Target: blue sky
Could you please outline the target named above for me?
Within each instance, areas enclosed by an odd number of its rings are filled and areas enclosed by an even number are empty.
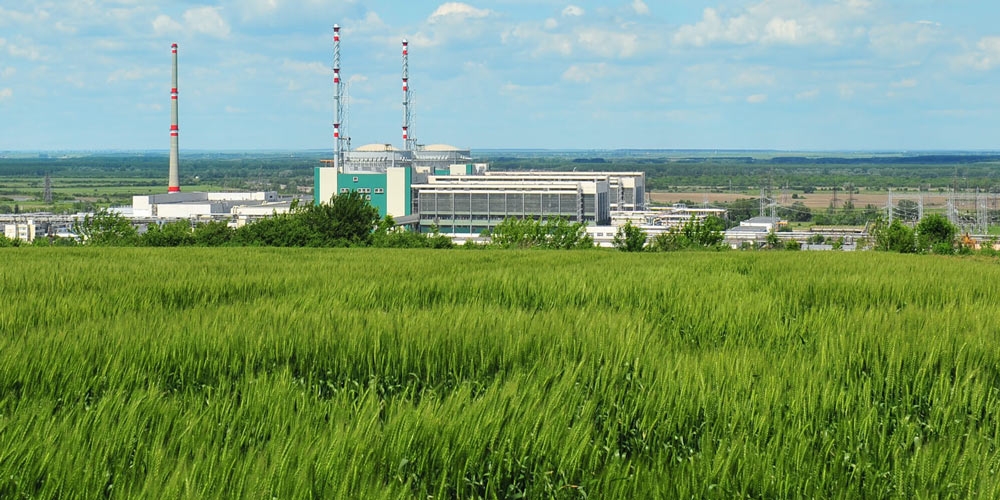
[[[222,0],[214,2],[121,0],[0,0],[0,150],[165,149],[169,143],[170,42],[180,44],[181,148],[219,150],[332,148],[332,24],[343,25],[343,73],[351,82],[349,131],[355,146],[373,142],[401,143],[400,39],[410,39],[415,135],[419,141],[475,148],[615,149],[624,148],[855,150],[1000,149],[1000,3],[965,0],[717,0],[712,2],[635,0],[603,1],[502,0],[457,2],[363,0]]]

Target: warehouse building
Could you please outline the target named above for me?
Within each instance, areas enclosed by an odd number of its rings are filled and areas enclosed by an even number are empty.
[[[484,175],[504,177],[508,179],[529,182],[554,182],[566,180],[573,181],[582,181],[594,179],[603,179],[608,181],[611,211],[640,211],[646,209],[645,174],[641,172],[608,172],[544,171],[488,171]]]
[[[218,218],[232,215],[235,208],[239,207],[269,205],[268,213],[279,212],[287,212],[291,202],[281,203],[276,192],[254,192],[176,193],[133,196],[133,204],[129,213],[122,213],[132,218],[177,219]]]
[[[430,232],[435,228],[444,234],[478,234],[489,231],[506,218],[519,218],[544,219],[563,218],[571,222],[585,222],[591,224],[610,224],[610,212],[607,180],[592,179],[581,181],[537,182],[514,182],[495,177],[477,176],[430,176],[427,184],[414,185],[414,209],[419,215],[419,229],[423,232]]]

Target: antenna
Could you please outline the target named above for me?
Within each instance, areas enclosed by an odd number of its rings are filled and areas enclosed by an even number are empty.
[[[411,128],[411,117],[410,104],[411,96],[409,84],[408,55],[408,40],[402,39],[402,78],[403,100],[403,119],[402,134],[404,145],[404,150],[409,151],[413,150],[415,141]]]
[[[334,98],[335,104],[334,134],[335,150],[335,168],[341,172],[343,165],[343,140],[341,132],[341,127],[343,120],[343,112],[342,105],[343,89],[341,71],[340,26],[335,24],[333,27],[334,33],[334,61],[333,66],[334,76],[335,94]]]
[[[174,42],[171,47],[172,51],[172,75],[171,108],[170,145],[169,168],[168,193],[174,193],[180,192],[179,181],[179,138],[178,115],[178,45]]]

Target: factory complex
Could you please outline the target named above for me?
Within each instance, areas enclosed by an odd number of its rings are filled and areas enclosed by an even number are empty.
[[[342,133],[345,128],[343,77],[341,62],[341,27],[334,25],[334,158],[315,168],[313,195],[316,204],[329,202],[333,196],[353,192],[363,194],[382,216],[389,215],[399,224],[421,232],[438,232],[449,235],[456,241],[476,239],[507,218],[563,219],[584,223],[593,228],[609,227],[605,232],[612,232],[612,215],[618,213],[646,210],[645,175],[641,172],[505,172],[491,171],[488,164],[475,162],[470,150],[442,144],[422,145],[416,141],[411,121],[411,83],[409,73],[409,45],[405,39],[402,43],[402,149],[389,144],[372,144],[350,150],[348,138]]]

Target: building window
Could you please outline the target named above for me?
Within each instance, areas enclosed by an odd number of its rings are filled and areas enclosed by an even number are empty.
[[[356,176],[353,177],[353,182],[357,183],[358,181],[359,183],[359,178]]]
[[[350,189],[348,188],[341,188],[340,191],[341,194],[349,193],[350,191]]]
[[[384,194],[384,189],[380,188],[375,188],[375,194]]]
[[[370,200],[369,201],[372,199],[371,195],[366,195],[366,200]]]

